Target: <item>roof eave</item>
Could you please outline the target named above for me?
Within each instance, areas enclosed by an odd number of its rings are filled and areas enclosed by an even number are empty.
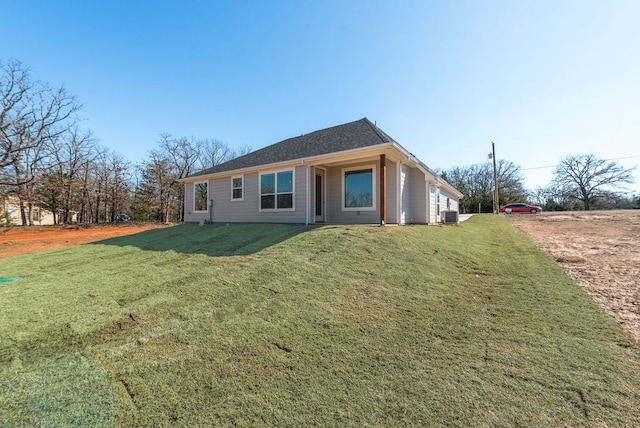
[[[355,155],[360,158],[373,155],[392,146],[392,143],[384,143],[376,145],[342,151],[319,155],[260,165],[249,167],[187,177],[177,180],[179,183],[197,182],[212,179],[244,174],[268,170],[277,169],[288,166],[303,165],[317,165],[329,162],[333,163],[352,160],[354,159]]]
[[[425,174],[425,177],[429,175],[435,178],[429,182],[431,182],[439,187],[444,187],[448,191],[452,193],[459,198],[465,196],[460,192],[453,186],[441,177],[434,171],[421,161],[415,156],[399,144],[397,142],[393,142],[394,147],[398,150],[402,152],[406,157],[406,161],[413,164],[421,171]]]

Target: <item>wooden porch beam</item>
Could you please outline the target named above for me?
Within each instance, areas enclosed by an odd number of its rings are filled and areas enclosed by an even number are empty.
[[[386,171],[386,155],[381,153],[380,158],[380,224],[385,226],[386,222]]]

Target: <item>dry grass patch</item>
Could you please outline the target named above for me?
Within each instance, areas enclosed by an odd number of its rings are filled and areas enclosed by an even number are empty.
[[[546,213],[533,216],[512,216],[508,217],[517,227],[528,235],[560,264],[600,304],[634,335],[636,341],[640,341],[640,253],[640,210],[630,211],[555,213]]]

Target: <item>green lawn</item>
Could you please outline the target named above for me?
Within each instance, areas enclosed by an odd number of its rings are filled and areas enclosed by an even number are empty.
[[[0,277],[22,277],[17,281],[0,283],[0,426],[75,426],[525,426],[640,426],[640,346],[553,262],[500,216],[479,216],[458,226],[426,227],[328,226],[317,228],[287,225],[183,225],[66,249],[0,260]]]

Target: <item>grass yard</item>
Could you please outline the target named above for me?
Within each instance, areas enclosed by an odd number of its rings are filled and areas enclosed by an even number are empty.
[[[289,225],[183,225],[61,250],[0,260],[0,278],[22,278],[0,284],[0,426],[92,427],[173,426],[640,426],[640,348],[618,325],[548,257],[501,216],[480,216],[454,227],[423,227],[328,226],[311,229]]]

